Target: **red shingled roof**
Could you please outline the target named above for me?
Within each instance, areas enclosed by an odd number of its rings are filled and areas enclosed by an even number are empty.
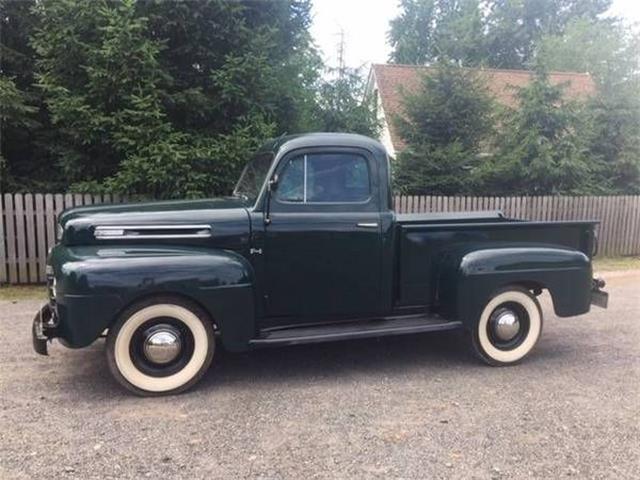
[[[402,91],[409,93],[416,90],[420,83],[421,74],[428,72],[430,67],[424,66],[389,64],[373,64],[372,68],[393,143],[396,148],[402,148],[402,142],[394,128],[392,118],[397,114],[401,113],[402,105]],[[481,76],[486,76],[486,83],[489,91],[494,97],[498,103],[511,107],[515,106],[517,101],[516,94],[517,90],[512,87],[524,87],[532,78],[534,72],[523,70],[479,69]],[[561,72],[553,72],[549,74],[550,83],[555,84],[567,83],[564,93],[567,98],[579,100],[587,98],[595,93],[596,87],[592,77],[587,73]]]

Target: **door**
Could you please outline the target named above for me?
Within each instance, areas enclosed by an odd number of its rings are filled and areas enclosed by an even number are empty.
[[[279,179],[270,201],[270,221],[265,230],[265,307],[269,325],[331,321],[378,314],[381,307],[381,241],[378,174],[376,164],[367,152],[356,149],[313,149],[294,152],[283,158],[276,171]]]

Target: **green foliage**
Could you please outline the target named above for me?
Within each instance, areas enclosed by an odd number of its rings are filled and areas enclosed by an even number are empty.
[[[465,66],[476,66],[486,63],[486,53],[483,43],[478,41],[482,36],[484,28],[482,10],[482,3],[478,0],[439,1],[439,19],[436,20],[435,43],[433,50],[436,55],[435,59],[448,59]]]
[[[389,40],[392,47],[391,60],[396,63],[423,64],[446,58],[456,61],[466,66],[485,65],[497,68],[525,68],[534,62],[537,42],[545,35],[561,35],[571,20],[581,18],[593,21],[610,7],[611,0],[438,0],[400,0],[401,13],[390,24]]]
[[[517,92],[519,107],[506,112],[501,120],[502,124],[509,127],[499,129],[495,154],[484,162],[480,171],[485,190],[498,194],[529,194],[533,195],[552,194],[575,194],[586,193],[590,172],[588,160],[583,142],[580,138],[581,126],[576,106],[565,101],[563,95],[563,86],[554,86],[549,83],[548,77],[544,71],[538,71],[533,81],[528,85]]]
[[[38,109],[26,103],[25,94],[17,88],[13,79],[2,76],[0,79],[0,144],[4,144],[6,138],[4,134],[8,129],[13,130],[22,128],[27,129],[34,126],[33,116]],[[4,158],[0,153],[0,190],[8,181],[8,164]]]
[[[393,47],[392,60],[401,63],[429,64],[447,56],[459,65],[525,69],[535,66],[550,70],[590,72],[597,84],[597,93],[582,105],[567,102],[562,93],[562,86],[551,87],[545,74],[540,73],[532,84],[518,92],[519,107],[505,112],[497,120],[495,138],[482,144],[482,162],[462,154],[466,149],[457,136],[451,136],[446,129],[431,131],[437,123],[422,122],[414,134],[405,126],[402,133],[408,147],[400,156],[398,181],[407,191],[436,193],[443,190],[443,183],[453,185],[460,178],[451,173],[466,168],[459,190],[447,189],[453,193],[463,193],[471,187],[476,194],[619,193],[637,193],[640,189],[640,55],[640,36],[617,19],[601,17],[611,4],[611,0],[492,0],[488,2],[447,0],[402,0],[400,15],[391,22],[390,40]],[[428,113],[430,105],[424,106],[420,103],[432,97],[432,91],[422,91],[421,96],[405,103],[409,117],[416,117],[416,108]],[[464,111],[464,106],[451,104],[437,114],[444,119],[457,116],[452,110]],[[439,174],[447,176],[442,182],[428,178]],[[433,145],[439,143],[440,150],[435,151]],[[415,171],[416,178],[411,178],[411,168]]]
[[[28,104],[25,93],[21,91],[17,88],[14,80],[4,76],[0,78],[0,122],[4,123],[8,122],[16,126],[28,127],[34,124],[33,116],[37,112],[37,108]]]
[[[468,66],[482,63],[484,54],[481,40],[483,27],[480,0],[400,0],[401,14],[390,22],[389,41],[393,49],[390,58],[393,63],[410,64],[423,64],[446,58]]]
[[[477,154],[464,148],[458,140],[447,145],[437,146],[427,144],[411,147],[404,150],[399,154],[394,175],[394,185],[396,193],[416,195],[461,195],[477,193],[478,186],[477,179],[473,172],[478,163]]]
[[[492,131],[495,108],[492,99],[487,95],[485,86],[475,71],[454,66],[447,62],[442,62],[423,77],[419,90],[413,94],[406,94],[404,100],[404,116],[396,118],[396,125],[407,146],[398,156],[395,180],[400,191],[413,194],[441,194],[446,195],[472,193],[477,185],[475,172],[480,161],[479,155],[482,144],[489,138]]]
[[[380,128],[380,122],[377,116],[376,98],[372,96],[365,96],[366,81],[358,69],[343,68],[332,71],[333,78],[321,81],[318,90],[317,106],[314,118],[317,123],[314,128],[320,131],[357,133],[373,137],[378,135]]]
[[[11,71],[13,75],[0,83],[3,106],[4,132],[2,152],[9,160],[0,187],[10,189],[23,188],[28,183],[20,168],[20,161],[28,165],[47,162],[48,170],[57,170],[73,191],[105,190],[138,193],[161,197],[199,196],[229,192],[245,161],[256,146],[278,131],[305,131],[315,125],[316,89],[321,63],[312,45],[308,29],[310,21],[310,0],[289,0],[274,2],[207,0],[196,2],[167,2],[155,0],[92,1],[70,0],[15,1],[4,0],[3,35],[3,75]],[[7,129],[10,108],[11,122],[16,125],[19,111],[23,120],[41,120],[43,152],[26,152],[7,147],[6,137],[14,147],[23,138],[30,146],[36,142]]]
[[[601,93],[607,95],[614,94],[628,85],[637,85],[640,69],[640,34],[629,29],[618,19],[608,19],[595,21],[582,17],[571,20],[562,35],[548,35],[541,38],[538,48],[537,61],[549,70],[566,71],[589,72],[597,82]]]
[[[637,88],[634,95],[621,94],[617,95],[599,96],[588,102],[583,111],[585,126],[585,143],[592,164],[591,189],[592,193],[609,194],[640,194],[640,88]]]
[[[136,142],[140,141],[162,121],[163,114],[159,101],[157,89],[164,78],[156,58],[161,45],[144,37],[146,19],[136,18],[134,3],[80,2],[73,0],[56,1],[45,1],[37,5],[40,16],[47,19],[37,32],[33,43],[38,55],[39,85],[44,93],[54,126],[58,129],[59,135],[54,146],[64,172],[71,183],[90,178],[100,181],[115,173],[121,161],[134,152]],[[147,137],[146,142],[163,140]],[[138,99],[146,99],[143,105]]]
[[[581,18],[594,20],[611,6],[611,0],[493,0],[489,2],[488,14],[485,20],[486,29],[483,41],[486,51],[487,65],[498,68],[528,68],[534,63],[537,44],[544,35],[559,35],[563,34],[567,25],[572,19]]]
[[[390,60],[395,63],[406,64],[423,64],[434,57],[430,47],[433,42],[433,19],[436,9],[435,0],[400,0],[400,15],[390,21],[389,42],[393,49],[391,53]]]
[[[2,0],[2,73],[0,95],[3,133],[0,189],[67,189],[78,192],[111,191],[161,197],[191,197],[228,193],[253,149],[278,132],[294,132],[322,129],[376,134],[377,122],[372,103],[363,98],[364,82],[357,72],[349,72],[335,81],[320,81],[321,61],[313,46],[308,29],[311,21],[310,0],[286,0],[270,2],[211,0],[192,2],[149,0],[23,0]]]
[[[195,198],[204,196],[211,192],[230,193],[239,175],[239,171],[246,162],[249,154],[253,152],[264,139],[273,135],[273,127],[254,117],[248,125],[238,125],[234,131],[211,138],[195,139],[183,133],[166,130],[161,126],[150,133],[164,139],[159,142],[149,142],[123,161],[117,173],[106,181],[104,185],[106,191],[123,191],[141,193],[146,193],[155,198],[171,197],[178,198]],[[96,191],[90,184],[85,187],[89,191]]]
[[[275,133],[317,130],[358,132],[375,137],[380,127],[372,98],[364,97],[365,82],[358,71],[343,69],[327,79],[320,79],[322,65],[309,35],[311,0],[254,1],[204,0],[193,2],[150,0],[0,0],[0,191],[29,190],[118,191],[160,197],[192,197],[229,192],[250,152]],[[601,17],[611,0],[401,0],[401,14],[390,23],[391,60],[399,63],[438,64],[437,72],[425,79],[419,92],[406,98],[407,114],[396,121],[408,148],[398,157],[397,183],[411,193],[638,193],[640,184],[640,38],[618,20]],[[495,109],[482,84],[471,72],[450,65],[524,68],[540,64],[549,70],[590,71],[598,85],[598,94],[582,106],[565,102],[559,88],[551,87],[544,75],[518,94],[522,107],[494,119]]]
[[[165,45],[157,58],[171,81],[165,90],[165,106],[173,123],[182,129],[194,130],[200,133],[220,132],[229,133],[235,129],[234,119],[245,119],[255,115],[263,116],[274,122],[278,130],[293,131],[304,129],[309,123],[321,61],[312,46],[308,28],[311,21],[309,0],[291,0],[271,2],[209,0],[194,2],[166,2],[155,0],[144,0],[139,3],[140,14],[148,18],[150,35]]]
[[[36,23],[36,17],[30,12],[36,1],[30,0],[0,0],[0,44],[0,51],[1,71],[2,75],[14,79],[17,88],[22,91],[27,90],[33,81],[32,56],[33,51],[29,44],[29,37]]]
[[[53,168],[45,145],[51,133],[46,112],[43,106],[40,92],[34,87],[33,50],[29,43],[30,36],[37,23],[37,19],[31,10],[35,2],[31,0],[0,0],[0,76],[0,190],[38,189],[45,184],[41,179],[46,179],[47,184],[56,184],[57,176]]]
[[[581,111],[585,144],[591,162],[592,174],[590,189],[595,193],[636,193],[640,191],[640,55],[640,35],[624,26],[620,20],[612,19],[593,21],[581,17],[570,22],[564,34],[542,38],[537,59],[549,69],[584,71],[591,72],[598,86],[598,95],[588,101]]]

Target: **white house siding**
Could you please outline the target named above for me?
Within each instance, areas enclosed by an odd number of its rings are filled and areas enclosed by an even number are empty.
[[[388,154],[393,159],[397,155],[392,141],[389,127],[382,104],[382,101],[376,81],[374,71],[372,67],[369,74],[366,91],[367,96],[375,95],[376,101],[377,118],[380,123],[381,128],[378,135],[378,139],[386,149]]]

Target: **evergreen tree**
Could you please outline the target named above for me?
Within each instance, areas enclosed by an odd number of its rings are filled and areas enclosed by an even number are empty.
[[[439,2],[439,16],[434,36],[435,45],[433,49],[435,56],[434,60],[441,58],[446,58],[453,61],[462,66],[477,66],[487,63],[487,52],[482,37],[484,28],[481,2],[477,0],[447,0]]]
[[[297,131],[309,127],[315,98],[315,88],[322,65],[319,56],[313,47],[308,29],[311,23],[310,0],[290,0],[271,2],[212,0],[189,2],[142,0],[138,3],[139,14],[148,18],[148,35],[163,44],[157,60],[171,80],[166,89],[165,107],[173,123],[181,129],[195,130],[201,133],[233,131],[232,119],[257,115],[268,117],[279,131]]]
[[[584,18],[594,21],[611,6],[611,0],[523,0],[519,1],[505,0],[491,0],[488,5],[488,13],[485,20],[485,41],[487,56],[487,64],[496,68],[513,68],[517,69],[530,68],[534,63],[537,44],[544,35],[562,35],[570,21],[577,18]]]
[[[480,0],[400,0],[401,14],[390,22],[389,41],[393,49],[390,58],[391,62],[405,64],[425,64],[444,58],[468,66],[482,64],[485,55],[482,38],[483,23]]]
[[[623,90],[616,94],[600,95],[590,100],[583,109],[585,149],[591,163],[590,192],[596,194],[640,194],[640,89],[637,84],[635,93],[630,95]]]
[[[436,0],[400,0],[400,12],[399,16],[391,20],[388,38],[392,49],[390,60],[395,63],[404,64],[424,64],[434,57],[431,47],[434,35],[434,18],[436,14]]]
[[[553,194],[579,194],[588,192],[590,169],[581,135],[582,129],[576,107],[563,99],[563,85],[550,85],[546,72],[539,70],[531,83],[517,92],[519,103],[517,108],[508,110],[501,119],[495,154],[487,159],[483,164],[481,170],[485,190],[499,195],[528,194],[534,195]]]
[[[542,39],[537,60],[550,69],[590,72],[597,84],[597,94],[587,102],[582,111],[585,146],[591,165],[590,190],[595,193],[636,193],[640,191],[640,55],[640,35],[627,28],[618,18],[594,21],[582,18],[571,21],[563,35],[548,36]]]
[[[315,99],[312,87],[317,77],[317,57],[312,49],[307,29],[310,19],[308,0],[293,0],[260,4],[251,1],[233,2],[214,0],[195,2],[121,1],[44,0],[35,5],[42,21],[34,40],[38,61],[38,82],[45,95],[52,120],[59,134],[54,147],[62,167],[76,190],[114,189],[166,197],[197,196],[229,192],[250,152],[267,137],[282,129],[301,129],[308,123]]]
[[[534,63],[537,43],[546,35],[561,35],[570,21],[577,18],[600,21],[599,16],[610,7],[611,0],[488,0],[400,0],[400,14],[390,22],[389,40],[393,50],[390,58],[394,63],[424,64],[436,61],[440,58],[452,59],[465,66],[482,65],[497,68],[528,68]]]
[[[595,21],[584,18],[576,18],[569,23],[562,35],[549,35],[542,37],[539,43],[536,56],[537,62],[549,70],[583,72],[589,72],[598,84],[599,92],[608,95],[638,84],[640,76],[640,34],[626,27],[622,21],[614,18],[600,19]]]
[[[491,0],[478,9],[479,2],[448,0],[406,0],[401,3],[401,13],[391,24],[390,39],[394,49],[391,57],[393,61],[423,64],[437,61],[444,53],[462,65],[479,65],[500,68],[526,69],[536,65],[548,70],[590,72],[596,81],[597,91],[583,105],[564,101],[561,87],[552,87],[542,73],[531,86],[519,92],[520,108],[509,111],[500,119],[495,145],[485,148],[486,157],[481,166],[476,191],[512,193],[634,193],[640,191],[640,71],[640,36],[617,19],[601,17],[611,4],[611,0]],[[441,157],[443,164],[466,163],[455,148],[449,160],[440,152],[431,158]]]
[[[34,52],[30,45],[30,37],[37,24],[37,18],[32,12],[35,0],[0,0],[0,191],[40,189],[57,184],[58,175],[52,163],[46,146],[50,137],[54,134],[48,121],[48,114],[43,104],[41,92],[34,86]]]
[[[398,129],[406,145],[397,158],[396,185],[400,191],[410,194],[448,195],[473,193],[477,186],[476,171],[481,159],[481,148],[492,133],[495,107],[486,90],[486,86],[475,71],[454,66],[448,62],[442,61],[425,75],[417,92],[404,96],[404,115],[395,120]]]
[[[377,137],[380,127],[380,122],[377,116],[377,110],[374,97],[365,95],[366,82],[359,70],[345,67],[341,67],[329,72],[333,77],[319,82],[317,106],[314,118],[317,123],[316,129],[322,131],[356,133],[373,137]]]

